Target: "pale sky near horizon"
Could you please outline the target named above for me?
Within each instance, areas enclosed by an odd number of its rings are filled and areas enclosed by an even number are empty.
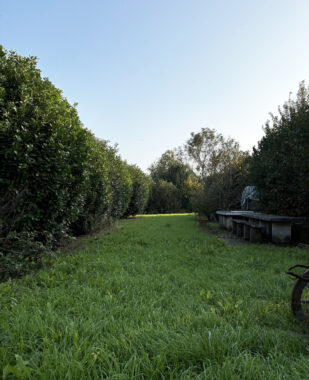
[[[123,159],[136,164],[145,170],[167,150],[182,145],[189,137],[192,131],[197,132],[203,127],[214,128],[225,136],[235,138],[244,150],[250,150],[263,135],[262,126],[273,112],[288,99],[290,92],[296,94],[300,81],[305,80],[309,84],[309,0],[186,0],[82,0],[0,0],[0,43],[8,50],[13,50],[24,56],[35,55],[39,60],[38,65],[44,77],[48,77],[63,93],[71,103],[78,102],[78,112],[83,124],[98,137],[119,145],[119,151]]]

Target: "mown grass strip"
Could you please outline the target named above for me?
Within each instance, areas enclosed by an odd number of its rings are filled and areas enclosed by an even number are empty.
[[[308,342],[303,332],[307,328],[292,318],[289,307],[289,299],[292,283],[284,273],[290,265],[307,261],[307,251],[297,248],[276,248],[266,245],[229,247],[197,226],[193,215],[159,215],[121,221],[110,235],[99,235],[85,239],[82,247],[71,253],[60,255],[51,267],[22,279],[0,284],[1,319],[0,326],[0,365],[9,373],[12,368],[25,378],[29,375],[31,379],[174,379],[280,379],[305,379],[309,372]]]

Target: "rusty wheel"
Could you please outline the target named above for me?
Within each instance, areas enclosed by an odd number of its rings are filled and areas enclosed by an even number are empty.
[[[292,291],[291,298],[291,306],[293,314],[300,320],[309,323],[309,282],[305,281],[298,279],[295,283]],[[302,274],[302,277],[308,278],[309,281],[309,270]]]

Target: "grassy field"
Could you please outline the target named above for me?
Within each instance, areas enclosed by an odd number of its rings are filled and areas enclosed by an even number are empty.
[[[35,274],[22,279],[0,284],[1,317],[0,322],[0,365],[7,379],[14,378],[47,379],[225,379],[309,379],[309,351],[308,328],[293,318],[289,306],[289,296],[293,282],[284,273],[290,265],[308,262],[308,251],[297,248],[275,248],[269,245],[245,245],[229,247],[205,230],[199,229],[193,215],[160,215],[120,221],[110,235],[102,234],[83,239],[79,248],[68,254],[62,254],[50,265]]]

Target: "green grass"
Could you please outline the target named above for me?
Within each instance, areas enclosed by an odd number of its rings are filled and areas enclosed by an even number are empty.
[[[241,379],[307,379],[309,375],[309,344],[306,327],[292,317],[289,305],[289,296],[293,282],[284,273],[288,267],[296,263],[305,263],[308,259],[308,251],[297,248],[276,248],[266,245],[228,247],[204,229],[199,229],[193,215],[157,215],[119,222],[110,235],[96,235],[83,240],[81,247],[69,254],[60,254],[52,265],[22,279],[0,284],[1,317],[0,322],[0,366],[20,378],[45,379]],[[7,379],[14,377],[9,373]]]

